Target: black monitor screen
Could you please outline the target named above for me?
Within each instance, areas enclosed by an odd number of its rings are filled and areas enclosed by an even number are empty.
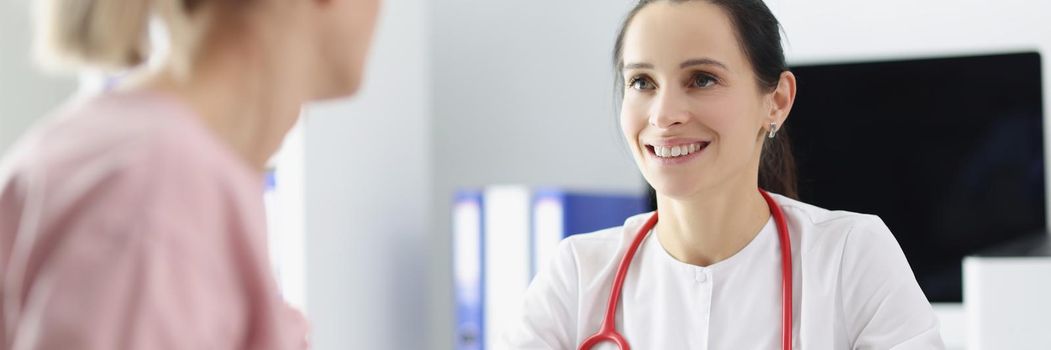
[[[1045,231],[1045,191],[1043,153],[1041,69],[1039,53],[1014,54],[842,64],[811,65],[792,67],[798,82],[797,99],[785,129],[791,138],[797,162],[801,200],[821,207],[875,214],[881,217],[897,238],[930,302],[960,302],[962,295],[961,261],[964,256],[1024,235]]]

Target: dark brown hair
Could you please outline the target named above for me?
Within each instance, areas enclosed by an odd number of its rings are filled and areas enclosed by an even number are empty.
[[[622,52],[624,36],[628,26],[634,17],[647,5],[660,1],[679,3],[690,1],[705,1],[718,6],[726,12],[735,28],[737,38],[756,76],[758,87],[765,92],[776,90],[782,73],[789,70],[785,60],[781,40],[779,22],[762,0],[640,0],[635,7],[631,10],[622,24],[614,46],[613,57],[615,69],[615,84],[618,99],[623,99],[624,80],[620,73],[623,68]],[[782,126],[775,139],[767,139],[764,143],[760,161],[759,178],[758,187],[793,198],[798,198],[795,161],[791,151],[791,146],[786,129]]]

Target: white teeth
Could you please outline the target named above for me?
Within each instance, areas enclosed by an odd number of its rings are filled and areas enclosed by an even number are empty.
[[[684,156],[695,152],[701,149],[701,144],[697,143],[693,143],[695,144],[676,146],[671,147],[665,146],[653,146],[654,154],[660,157],[664,158]]]

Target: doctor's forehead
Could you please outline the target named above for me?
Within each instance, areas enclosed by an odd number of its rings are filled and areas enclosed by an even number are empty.
[[[624,37],[622,56],[624,64],[645,63],[659,68],[668,67],[678,67],[685,61],[699,59],[710,59],[721,63],[732,70],[747,62],[738,42],[735,29],[730,19],[723,9],[706,1],[691,1],[680,3],[673,3],[669,1],[661,1],[645,6],[630,22]]]

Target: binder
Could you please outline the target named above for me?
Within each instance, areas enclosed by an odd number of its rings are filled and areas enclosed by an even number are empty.
[[[483,288],[484,277],[482,220],[483,210],[482,192],[473,189],[457,192],[453,208],[453,237],[454,289],[456,308],[456,336],[454,350],[482,350],[485,338],[483,332],[484,319],[483,310],[484,297]]]
[[[499,338],[515,320],[519,320],[523,297],[531,277],[530,231],[531,191],[527,186],[490,186],[485,189],[483,203],[483,226],[484,292],[483,314],[484,320],[483,333],[485,349],[496,349]]]
[[[621,226],[626,218],[644,212],[647,208],[646,197],[642,194],[624,194],[589,192],[576,192],[551,188],[536,191],[533,202],[533,218],[532,265],[531,276],[544,269],[557,253],[559,242],[570,235],[591,232],[611,227]]]
[[[456,350],[497,349],[500,335],[515,326],[512,322],[519,320],[524,294],[535,273],[553,258],[561,240],[571,234],[584,233],[621,225],[626,218],[646,210],[646,198],[642,193],[627,194],[575,192],[557,188],[534,188],[527,186],[503,185],[486,187],[480,190],[463,190],[456,193],[453,214],[454,291],[456,306]]]

